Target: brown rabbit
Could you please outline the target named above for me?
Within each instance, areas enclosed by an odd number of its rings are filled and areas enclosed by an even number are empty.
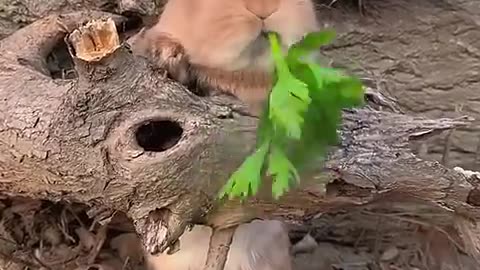
[[[318,30],[319,26],[315,16],[314,5],[311,0],[168,0],[157,23],[152,27],[141,32],[136,38],[132,47],[134,52],[154,59],[161,66],[165,68],[174,79],[185,84],[193,84],[208,91],[219,91],[233,94],[247,104],[259,108],[268,95],[271,85],[271,73],[273,69],[268,40],[266,32],[275,32],[279,34],[282,45],[285,48],[302,39],[306,33]]]
[[[290,250],[291,246],[286,227],[282,222],[274,220],[253,220],[252,222],[239,225],[235,230],[225,266],[224,270],[292,270],[292,258],[290,254]],[[195,225],[191,231],[186,230],[184,234],[180,237],[180,247],[179,251],[171,255],[164,254],[152,255],[146,255],[146,261],[150,270],[187,270],[202,269],[206,262],[209,243],[212,230],[209,226]]]

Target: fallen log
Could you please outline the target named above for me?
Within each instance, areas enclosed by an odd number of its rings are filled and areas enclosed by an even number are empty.
[[[107,14],[79,12],[41,19],[0,41],[0,169],[0,194],[11,196],[23,196],[37,199],[83,203],[91,208],[90,214],[106,222],[116,212],[124,212],[133,222],[147,251],[154,252],[165,248],[175,242],[188,224],[199,222],[215,206],[217,193],[229,176],[253,149],[257,119],[237,112],[232,107],[243,105],[232,98],[198,97],[180,85],[169,80],[145,60],[132,55],[127,45],[121,42],[106,17],[113,17],[118,25],[124,18]],[[252,199],[251,203],[265,210],[266,215],[287,217],[294,214],[297,220],[314,212],[328,212],[350,206],[389,201],[408,201],[442,208],[443,215],[437,222],[450,222],[445,217],[461,214],[466,220],[475,221],[479,216],[478,203],[469,196],[476,189],[462,174],[444,167],[437,162],[420,160],[410,152],[409,142],[441,131],[468,124],[471,119],[428,119],[380,110],[372,105],[389,105],[380,93],[369,92],[370,106],[360,109],[345,111],[340,144],[330,155],[324,169],[319,168],[312,178],[318,178],[317,182],[288,193],[277,202]],[[75,65],[76,78],[68,80],[52,79],[45,63],[48,54],[63,40],[67,43]],[[466,252],[478,259],[474,244]]]
[[[161,231],[160,223],[147,223],[148,216],[157,213],[163,217],[170,228],[184,228],[188,221],[206,211],[223,182],[248,153],[255,140],[255,119],[245,116],[233,116],[229,108],[203,100],[172,82],[168,82],[161,72],[149,68],[146,62],[133,57],[125,46],[118,46],[110,40],[101,40],[110,33],[92,32],[105,35],[99,38],[104,44],[88,43],[89,33],[74,32],[70,37],[78,81],[55,81],[50,78],[44,59],[57,42],[61,42],[67,33],[75,29],[76,23],[90,17],[81,12],[62,16],[51,16],[24,28],[2,41],[0,47],[2,52],[0,86],[3,95],[2,106],[2,173],[1,190],[12,195],[23,195],[55,201],[62,200],[82,202],[95,207],[125,212],[134,220],[140,233],[148,237],[148,243],[158,238],[149,234],[156,231],[147,229],[151,226]],[[88,58],[89,49],[105,52],[97,58]],[[177,238],[182,231],[168,231]],[[168,208],[168,212],[159,211]]]

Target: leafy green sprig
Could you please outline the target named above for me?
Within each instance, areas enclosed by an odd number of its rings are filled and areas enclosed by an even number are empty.
[[[308,34],[303,40],[291,46],[285,55],[283,54],[276,33],[270,33],[269,38],[272,54],[275,64],[275,83],[272,89],[264,112],[261,117],[257,131],[257,148],[232,175],[219,194],[221,198],[226,196],[230,198],[239,197],[243,199],[256,194],[260,187],[262,176],[267,175],[272,177],[272,195],[277,199],[300,181],[299,171],[313,163],[319,167],[320,161],[325,157],[328,146],[334,145],[338,142],[337,128],[341,122],[342,109],[355,107],[363,104],[364,91],[361,81],[354,77],[345,75],[337,69],[323,67],[304,59],[308,59],[312,52],[317,51],[320,47],[329,43],[335,38],[335,31],[322,31]]]

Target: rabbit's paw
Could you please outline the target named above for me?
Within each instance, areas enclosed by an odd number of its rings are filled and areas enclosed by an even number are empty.
[[[166,70],[169,76],[173,79],[183,84],[187,84],[189,79],[189,61],[184,49],[180,43],[173,39],[165,35],[160,35],[154,40],[156,41],[150,43],[150,48],[149,52],[152,61],[161,68]]]
[[[148,59],[154,66],[165,71],[170,78],[183,84],[187,84],[189,80],[189,63],[187,55],[182,45],[176,40],[166,34],[153,32],[148,30],[143,30],[131,38],[127,42],[129,43],[133,53]]]

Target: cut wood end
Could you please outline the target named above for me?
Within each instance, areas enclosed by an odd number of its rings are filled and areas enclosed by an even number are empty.
[[[117,50],[120,46],[120,41],[115,23],[112,18],[105,19],[93,20],[81,27],[73,31],[69,36],[68,41],[74,49],[75,55],[72,56],[88,62],[98,61]]]

